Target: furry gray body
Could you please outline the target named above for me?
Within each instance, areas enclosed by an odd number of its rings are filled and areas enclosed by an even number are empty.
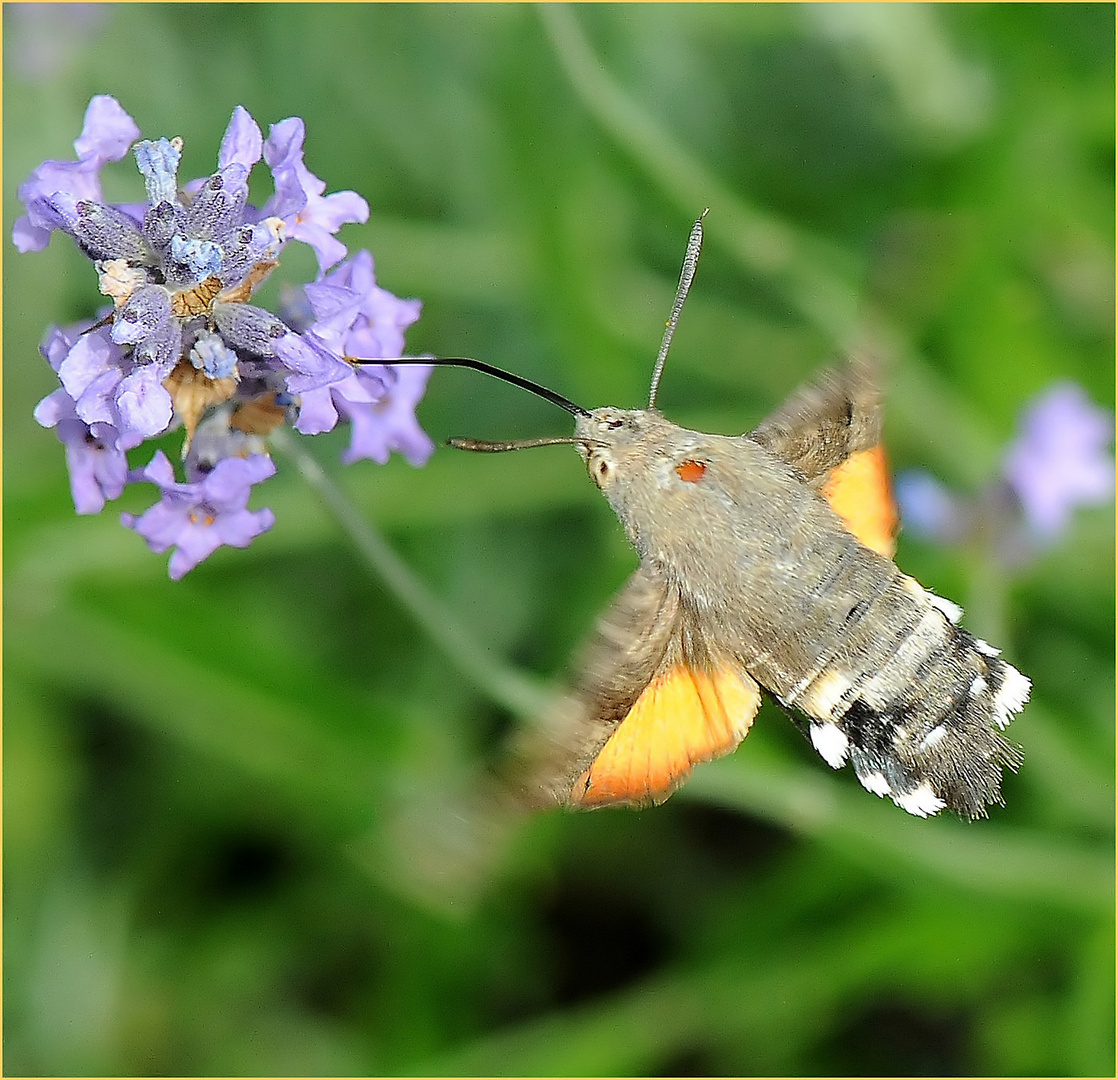
[[[642,559],[642,574],[659,580],[684,618],[717,654],[732,659],[765,689],[809,717],[811,742],[834,768],[850,759],[863,785],[918,815],[936,812],[945,805],[968,817],[980,816],[999,795],[1002,768],[1017,766],[1020,752],[999,733],[1027,696],[1028,682],[984,644],[953,625],[954,607],[929,593],[887,559],[861,544],[816,489],[825,470],[876,434],[857,431],[858,409],[848,406],[846,444],[814,449],[805,457],[780,432],[780,416],[750,436],[728,437],[688,431],[651,410],[598,409],[577,421],[575,437],[590,474],[611,503]],[[701,462],[706,471],[695,481],[682,480],[676,468],[685,461]]]

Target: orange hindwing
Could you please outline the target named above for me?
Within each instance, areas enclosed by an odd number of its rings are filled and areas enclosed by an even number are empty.
[[[822,488],[822,493],[832,508],[843,520],[849,530],[866,546],[890,559],[895,551],[899,516],[894,499],[883,446],[879,445],[856,452],[831,471]]]
[[[569,799],[571,805],[589,808],[614,803],[658,803],[664,801],[700,762],[709,761],[732,751],[747,733],[761,701],[758,685],[746,674],[724,666],[711,674],[680,663],[658,674],[645,689],[589,767],[573,785]]]

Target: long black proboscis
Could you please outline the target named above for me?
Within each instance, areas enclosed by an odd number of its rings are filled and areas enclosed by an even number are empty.
[[[589,411],[557,393],[528,379],[503,370],[487,363],[472,358],[458,357],[409,357],[385,359],[365,359],[346,357],[352,363],[366,365],[428,364],[438,366],[454,366],[471,368],[517,386],[551,402],[575,416],[585,417],[590,415]]]

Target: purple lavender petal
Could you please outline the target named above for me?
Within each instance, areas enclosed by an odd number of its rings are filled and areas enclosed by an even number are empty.
[[[101,439],[106,431],[112,431],[111,444],[125,450],[139,445],[144,437],[140,432],[120,430],[116,420],[115,397],[116,388],[119,384],[120,372],[116,370],[109,370],[92,383],[77,402],[61,387],[40,401],[33,412],[34,419],[43,427],[54,427],[64,420],[77,419],[93,429],[96,436]]]
[[[133,119],[120,105],[116,99],[108,95],[96,95],[91,99],[85,114],[82,134],[73,144],[82,162],[96,162],[100,165],[123,159],[131,146],[140,136],[141,132]]]
[[[53,427],[64,446],[73,500],[77,514],[92,514],[100,512],[106,500],[119,497],[125,484],[128,468],[124,445],[117,430],[111,425],[102,423],[88,424],[78,417],[73,399],[61,388],[41,400],[34,412],[35,419],[44,427]]]
[[[335,233],[343,225],[349,223],[365,223],[370,215],[367,201],[355,192],[347,190],[330,194],[320,198],[315,196],[308,201],[314,203],[313,219],[331,233]]]
[[[122,523],[140,533],[153,551],[162,552],[175,546],[169,565],[170,577],[177,580],[222,545],[245,547],[258,535],[274,525],[274,514],[268,509],[253,512],[245,510],[252,484],[271,476],[276,469],[269,458],[258,455],[245,459],[227,459],[218,463],[210,474],[198,482],[185,484],[174,482],[170,463],[160,450],[138,477],[156,483],[162,490],[161,501],[141,515],[122,514]]]
[[[306,244],[315,251],[321,273],[345,258],[348,250],[345,244],[335,238],[327,228],[301,214],[293,222],[288,224],[290,238]],[[311,206],[308,200],[308,211]]]
[[[364,295],[375,286],[375,264],[371,253],[366,249],[362,249],[342,264],[334,268],[322,280],[333,286],[348,289],[360,295]]]
[[[339,419],[339,414],[330,386],[324,386],[301,393],[298,415],[293,426],[299,433],[307,435],[319,435],[334,429]]]
[[[301,335],[290,332],[277,341],[274,347],[275,355],[287,369],[286,379],[288,391],[293,394],[302,394],[349,378],[353,371],[352,366],[331,353],[321,342],[316,341],[312,335]]]
[[[220,463],[201,481],[201,488],[207,503],[225,512],[243,509],[247,504],[252,485],[269,478],[277,472],[274,462],[266,455],[253,455],[248,458],[230,458]]]
[[[1043,539],[1052,539],[1067,527],[1074,507],[1106,503],[1114,498],[1115,472],[1114,456],[1107,449],[1114,437],[1114,414],[1093,404],[1079,385],[1069,382],[1055,384],[1033,399],[1022,415],[1019,435],[1009,449],[1003,472],[1019,498],[1027,524]]]
[[[123,358],[120,348],[109,338],[109,327],[102,327],[95,331],[79,336],[56,369],[62,384],[71,397],[78,400],[89,386],[108,371],[118,371]]]
[[[416,300],[403,300],[378,287],[373,289],[366,298],[361,319],[357,320],[346,340],[346,351],[350,355],[366,359],[383,359],[390,360],[404,355],[406,328],[418,319],[422,304]]]
[[[344,458],[348,463],[364,456],[383,463],[396,448],[417,464],[427,459],[433,446],[414,420],[414,405],[422,395],[430,369],[425,367],[394,368],[381,366],[357,366],[348,377],[324,386],[297,388],[302,394],[300,414],[294,426],[304,434],[315,434],[334,428],[339,412],[353,423],[352,443]],[[413,300],[402,300],[376,285],[373,260],[370,252],[362,251],[304,290],[316,319],[304,336],[305,342],[333,353],[365,358],[396,357],[403,352],[404,329],[418,317],[421,304]]]
[[[57,428],[58,437],[64,444],[73,501],[77,514],[96,514],[102,510],[106,501],[118,498],[122,492],[127,478],[128,462],[115,428],[105,424],[88,425],[77,418],[60,421]]]
[[[121,514],[122,524],[137,531],[147,542],[150,549],[157,553],[162,553],[175,544],[186,523],[186,511],[181,502],[165,495],[163,499],[139,516],[126,513]]]
[[[305,291],[318,320],[311,327],[313,332],[328,342],[336,351],[364,359],[391,359],[404,354],[404,330],[418,318],[422,305],[418,300],[402,300],[376,284],[372,255],[366,250],[362,250],[326,275],[321,282],[309,284]]]
[[[14,245],[20,253],[42,250],[48,245],[52,229],[59,227],[57,223],[33,223],[30,211],[32,205],[37,205],[36,199],[25,200],[25,206],[29,208],[29,213],[19,217],[13,225],[12,240]]]
[[[261,159],[263,146],[261,131],[253,118],[243,106],[238,105],[234,110],[222,141],[218,160],[219,170],[232,163],[238,163],[248,171]]]
[[[400,451],[410,463],[417,466],[424,464],[433,452],[434,445],[413,416],[388,416],[377,412],[376,406],[345,403],[340,406],[351,424],[351,443],[341,458],[346,465],[362,459],[369,459],[381,464],[388,462],[392,450]]]
[[[262,211],[263,216],[275,216],[287,220],[306,207],[307,196],[298,168],[302,161],[302,150],[305,133],[305,127],[301,118],[291,117],[271,126],[269,136],[263,146],[263,156],[272,172],[275,192]]]
[[[274,513],[268,507],[257,511],[241,511],[219,517],[207,525],[194,523],[180,535],[176,550],[169,561],[169,575],[172,580],[178,580],[221,546],[247,547],[253,539],[272,527],[275,521]]]
[[[165,431],[170,424],[173,416],[173,408],[171,396],[162,383],[167,373],[157,365],[145,365],[134,370],[121,381],[115,398],[123,430],[136,432],[146,437],[153,437]]]
[[[274,513],[268,507],[257,511],[241,510],[224,515],[218,519],[216,523],[221,544],[229,546],[247,547],[252,539],[271,528],[275,521]]]
[[[320,434],[333,429],[339,418],[339,407],[348,402],[358,407],[374,405],[384,399],[386,386],[382,378],[370,374],[363,368],[349,368],[349,376],[327,386],[314,388],[301,394],[299,412],[294,426],[300,433],[310,435]]]
[[[216,530],[212,528],[186,528],[176,539],[176,548],[169,561],[168,569],[171,580],[179,580],[192,569],[211,555],[221,546],[221,539]]]
[[[343,461],[348,464],[367,457],[381,464],[386,463],[392,450],[401,452],[412,465],[423,465],[435,447],[414,416],[414,407],[422,397],[433,366],[423,365],[409,365],[386,369],[396,377],[383,398],[372,405],[348,401],[339,402],[339,407],[352,423],[351,445],[343,455]]]
[[[353,191],[338,192],[324,197],[325,183],[306,169],[303,159],[305,128],[300,118],[290,118],[273,126],[264,147],[264,156],[272,171],[277,191],[264,208],[264,213],[283,218],[288,227],[290,237],[305,242],[315,250],[321,272],[326,270],[345,257],[346,247],[332,237],[344,223],[367,221],[369,212],[367,202]]]
[[[87,386],[75,404],[76,414],[88,424],[103,422],[118,426],[120,422],[116,402],[118,391],[123,376],[120,368],[111,368],[99,376]]]
[[[146,481],[154,483],[163,488],[175,487],[174,471],[170,461],[162,450],[157,450],[150,462],[131,477],[135,481]]]
[[[59,388],[41,400],[34,409],[33,416],[37,423],[46,428],[53,428],[62,420],[75,416],[74,407],[74,401],[63,388]]]
[[[92,325],[91,320],[83,320],[68,327],[53,325],[49,328],[40,346],[40,351],[56,374],[69,352],[81,337]]]
[[[122,159],[141,132],[135,123],[113,98],[99,94],[92,99],[86,111],[82,134],[74,144],[79,160],[70,162],[48,160],[42,163],[18,189],[18,196],[28,212],[13,225],[13,241],[20,252],[41,250],[47,246],[52,230],[62,227],[60,217],[51,200],[57,193],[67,193],[78,199],[101,202],[102,196],[99,174],[105,163]]]
[[[350,355],[367,359],[398,357],[403,354],[405,341],[404,331],[418,319],[422,306],[418,300],[399,298],[376,284],[373,256],[363,249],[324,279],[333,284],[343,285],[360,295],[360,312],[349,328],[345,341],[345,351]]]
[[[360,313],[362,298],[362,293],[346,286],[333,284],[329,275],[324,280],[307,284],[303,289],[314,315],[314,333],[324,340],[333,341],[337,339],[340,348],[342,339]]]

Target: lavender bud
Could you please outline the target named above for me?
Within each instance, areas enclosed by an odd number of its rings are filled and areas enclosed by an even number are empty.
[[[138,142],[133,150],[138,167],[144,178],[149,203],[153,208],[162,202],[174,202],[177,197],[177,172],[181,154],[182,144],[180,139],[171,140],[161,138],[155,141],[145,140]]]
[[[132,218],[116,208],[89,200],[77,200],[73,202],[72,216],[68,216],[62,197],[55,200],[59,211],[68,221],[72,235],[92,259],[109,259],[122,258],[133,264],[155,266],[158,261],[157,256]]]
[[[165,289],[160,285],[148,284],[135,289],[117,312],[111,334],[112,340],[119,344],[135,344],[154,333],[160,326],[170,321],[172,317],[170,299]]]
[[[223,337],[235,348],[242,349],[260,356],[275,356],[275,343],[289,332],[288,327],[275,316],[265,310],[249,304],[229,304],[221,303],[213,305],[213,318]]]
[[[196,195],[194,201],[186,212],[185,230],[190,236],[202,239],[221,238],[241,224],[244,208],[247,198],[247,172],[243,165],[233,163],[208,178]]]
[[[163,201],[149,209],[145,215],[143,231],[149,242],[155,248],[161,250],[166,249],[178,227],[178,219],[181,214],[171,202]]]

